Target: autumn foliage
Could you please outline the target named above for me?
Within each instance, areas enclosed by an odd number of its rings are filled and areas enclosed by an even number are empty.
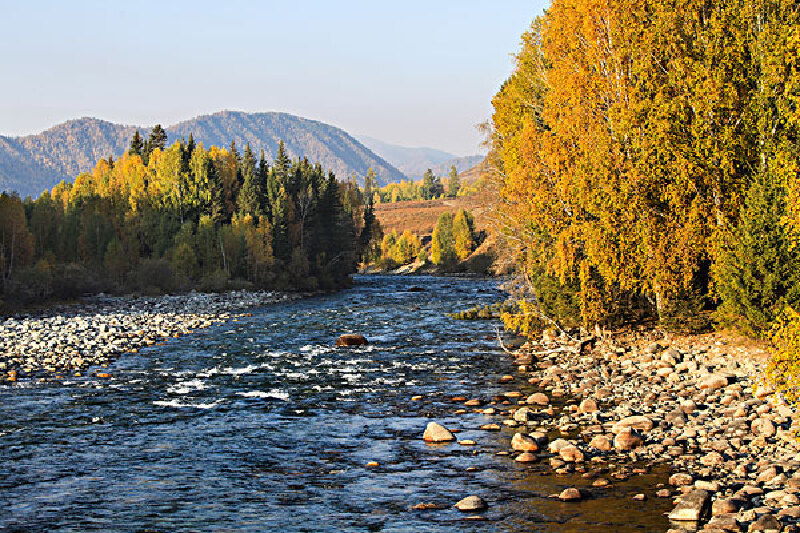
[[[798,191],[798,122],[800,21],[796,4],[782,0],[684,1],[557,0],[523,37],[514,72],[494,98],[491,156],[499,192],[498,218],[506,236],[505,242],[523,280],[524,314],[537,318],[555,313],[544,306],[552,291],[573,292],[579,316],[555,318],[587,325],[616,323],[648,313],[663,320],[687,301],[696,301],[695,314],[729,297],[724,288],[748,283],[725,284],[721,278],[735,270],[724,265],[739,236],[747,192],[765,181],[786,191],[786,207],[777,231],[797,233],[800,202]],[[788,305],[787,295],[775,293],[776,300]],[[727,306],[729,315],[743,312],[742,308]]]

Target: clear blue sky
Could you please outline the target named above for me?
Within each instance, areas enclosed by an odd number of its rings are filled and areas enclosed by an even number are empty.
[[[364,0],[216,1],[36,1],[0,0],[0,135],[33,134],[67,119],[90,116],[133,125],[171,124],[187,118],[224,109],[251,111],[283,111],[330,123],[356,134],[363,134],[406,146],[431,146],[462,155],[478,153],[481,138],[474,125],[487,119],[491,112],[490,99],[512,69],[511,54],[518,49],[521,35],[548,4],[548,0]]]

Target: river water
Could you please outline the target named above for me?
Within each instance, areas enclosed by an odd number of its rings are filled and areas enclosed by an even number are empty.
[[[665,531],[669,526],[662,514],[671,502],[654,498],[655,484],[666,480],[666,472],[658,471],[596,490],[580,475],[552,476],[544,454],[540,462],[523,466],[496,452],[508,451],[512,429],[493,434],[476,429],[482,424],[499,421],[478,413],[457,414],[453,396],[487,399],[511,388],[532,392],[530,385],[498,385],[499,376],[515,372],[512,360],[497,349],[493,323],[452,321],[444,313],[502,300],[495,282],[444,278],[356,277],[355,287],[338,293],[254,310],[252,315],[124,356],[111,366],[112,380],[79,379],[61,384],[31,383],[0,388],[0,531],[50,532],[283,531],[414,532],[425,531],[594,532]],[[474,439],[478,446],[426,445],[420,437],[430,419],[461,430],[459,439]],[[482,496],[490,505],[482,522],[470,522],[451,505],[471,493]],[[562,503],[547,497],[569,486],[587,487],[592,497],[579,503]],[[339,333],[362,332],[372,343],[367,347],[345,349],[332,346]],[[423,511],[410,508],[420,502],[439,504],[444,509]],[[630,499],[638,491],[651,497],[644,504]]]

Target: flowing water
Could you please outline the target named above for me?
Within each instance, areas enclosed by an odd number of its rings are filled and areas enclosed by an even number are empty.
[[[513,387],[532,392],[530,385],[498,385],[498,377],[515,371],[511,360],[498,350],[493,323],[452,321],[444,313],[502,300],[495,282],[444,278],[358,277],[352,290],[256,310],[249,316],[124,356],[111,366],[112,380],[80,379],[60,384],[30,382],[0,389],[0,531],[112,531],[129,532],[204,531],[413,531],[597,532],[666,531],[669,502],[652,497],[657,483],[666,481],[666,472],[658,471],[598,490],[578,475],[553,476],[544,454],[540,462],[523,466],[496,452],[507,450],[513,430],[491,433],[476,429],[482,424],[499,421],[478,413],[455,414],[454,396],[489,398]],[[420,437],[431,418],[463,431],[457,437],[477,440],[478,446],[426,445]],[[471,493],[482,496],[490,505],[482,522],[470,522],[451,505]],[[547,497],[569,486],[587,487],[591,498],[577,503],[562,503]],[[372,344],[344,350],[331,344],[343,332],[364,333]],[[420,502],[439,504],[444,509],[423,511],[410,508]],[[642,504],[630,498],[640,491],[651,497]]]

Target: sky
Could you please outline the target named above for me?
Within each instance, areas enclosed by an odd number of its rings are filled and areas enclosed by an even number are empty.
[[[366,135],[403,146],[429,146],[461,155],[480,154],[482,137],[475,126],[491,116],[491,99],[513,68],[513,55],[519,48],[521,35],[550,2],[546,0],[386,0],[180,1],[75,1],[0,0],[0,135],[25,135],[39,132],[65,120],[89,116],[120,123],[147,126],[157,123],[165,125],[225,109],[251,112],[282,111],[333,124],[352,134]]]

